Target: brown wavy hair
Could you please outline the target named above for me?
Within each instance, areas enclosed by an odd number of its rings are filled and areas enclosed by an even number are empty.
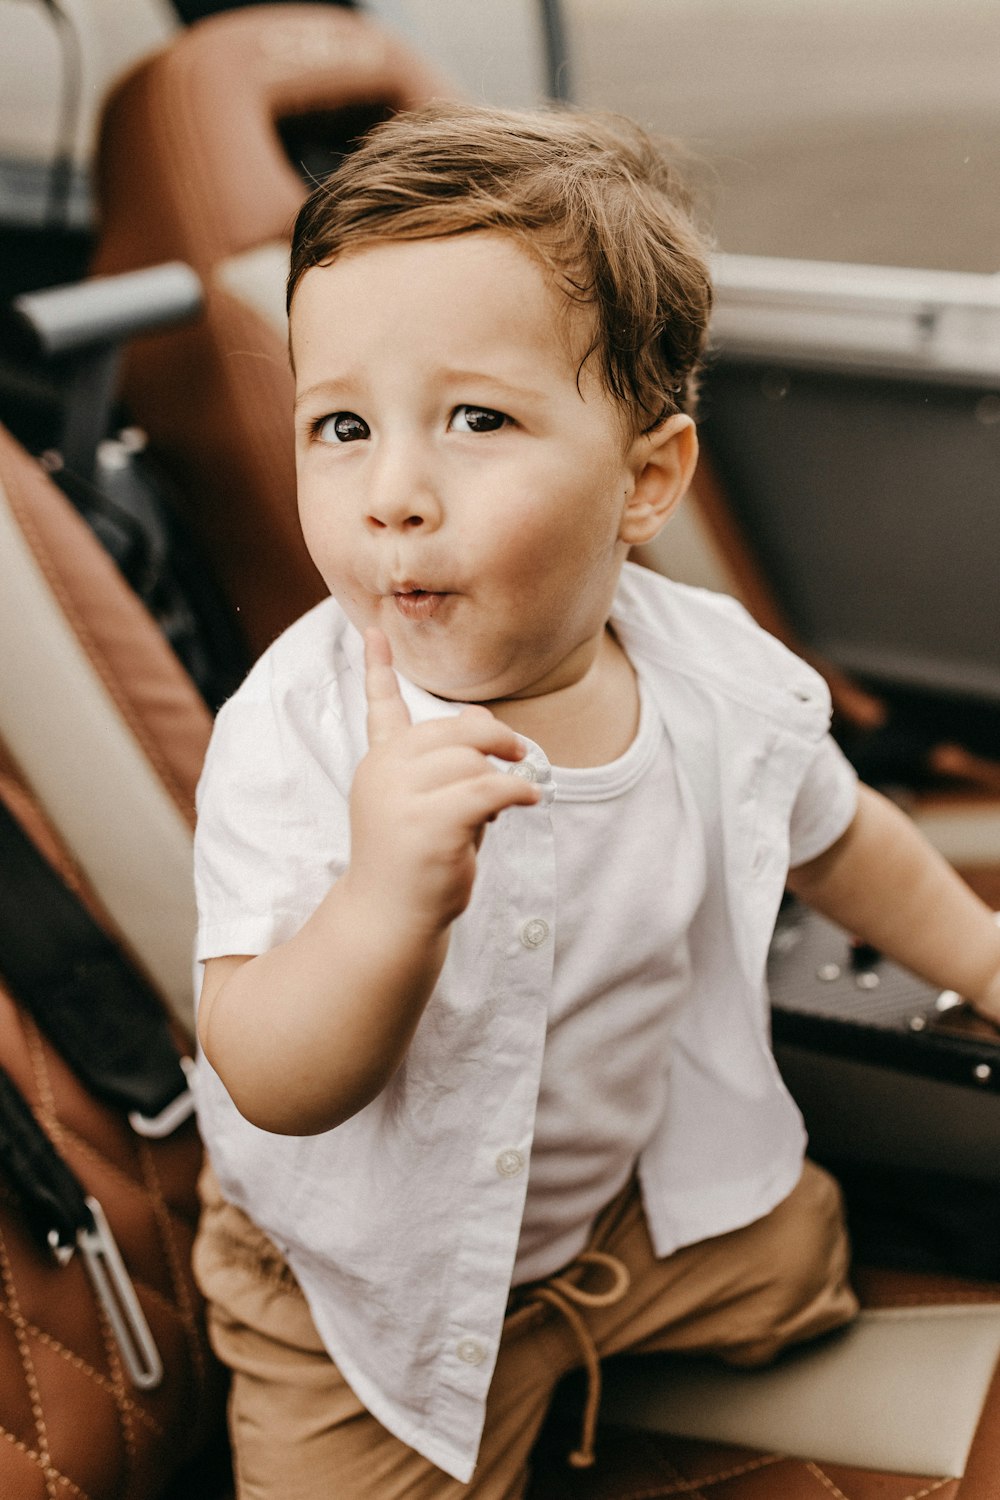
[[[288,309],[303,273],[347,251],[378,242],[438,238],[485,229],[514,235],[552,272],[571,300],[593,308],[595,335],[581,365],[596,353],[606,389],[623,406],[634,431],[648,431],[672,413],[693,410],[712,300],[707,241],[695,222],[691,196],[676,166],[677,152],[623,117],[561,109],[521,112],[442,102],[397,115],[374,128],[356,149],[309,197],[296,219],[287,289]]]

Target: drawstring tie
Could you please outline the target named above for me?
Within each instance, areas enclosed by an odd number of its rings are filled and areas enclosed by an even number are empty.
[[[602,1266],[611,1273],[613,1284],[606,1292],[590,1292],[577,1285],[564,1274],[554,1276],[531,1288],[525,1298],[525,1305],[535,1302],[547,1304],[560,1314],[575,1337],[582,1356],[587,1378],[587,1391],[582,1421],[580,1446],[567,1456],[572,1467],[583,1468],[594,1465],[594,1444],[601,1393],[601,1368],[596,1346],[589,1330],[577,1307],[605,1308],[620,1302],[628,1292],[630,1281],[628,1269],[618,1257],[596,1250],[582,1252],[572,1264],[571,1270],[590,1265]]]

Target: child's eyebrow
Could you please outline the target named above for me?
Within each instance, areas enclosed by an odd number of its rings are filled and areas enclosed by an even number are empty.
[[[519,399],[544,400],[548,393],[544,386],[508,379],[487,370],[471,368],[447,368],[439,372],[440,377],[449,382],[458,385],[465,383],[490,386],[497,391]]]
[[[341,394],[347,392],[350,388],[348,381],[335,377],[330,377],[314,383],[296,395],[294,406],[296,412],[303,406],[310,404],[321,398],[325,401],[332,400]]]

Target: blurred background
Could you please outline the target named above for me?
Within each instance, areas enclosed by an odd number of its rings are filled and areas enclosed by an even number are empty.
[[[701,159],[698,173],[720,247],[723,251],[983,272],[1000,267],[1000,6],[992,0],[647,0],[562,0],[558,7],[522,0],[370,0],[358,6],[388,23],[469,92],[493,102],[528,104],[556,88],[580,104],[618,109],[685,141]],[[83,272],[94,225],[87,179],[98,112],[107,89],[123,72],[199,14],[231,7],[223,3],[159,0],[0,0],[0,296]]]
[[[813,658],[832,684],[840,740],[868,780],[904,789],[972,784],[1000,798],[1000,614],[993,603],[1000,522],[1000,4],[993,0],[400,0],[315,0],[296,21],[271,0],[255,16],[236,0],[0,0],[0,308],[35,290],[179,259],[194,267],[205,307],[187,332],[153,334],[145,289],[126,318],[121,288],[110,289],[102,353],[48,349],[37,327],[26,358],[0,323],[0,421],[52,471],[103,539],[119,525],[123,476],[176,490],[155,504],[185,516],[211,556],[193,575],[218,574],[254,652],[314,600],[318,583],[295,530],[282,297],[289,225],[303,193],[397,97],[355,101],[345,113],[338,89],[367,76],[362,53],[343,52],[344,11],[378,22],[403,44],[402,82],[514,107],[555,99],[623,112],[683,143],[718,250],[711,353],[700,402],[703,463],[689,503],[640,560],[683,581],[735,593],[767,627]],[[174,58],[217,56],[202,96],[189,83],[158,93]],[[993,862],[1000,845],[1000,817],[985,844],[979,808],[975,849],[947,835],[949,857]],[[259,508],[251,554],[233,560],[229,517]],[[100,195],[95,160],[102,107],[133,69],[142,70],[117,96],[103,140]],[[205,416],[224,410],[223,391],[246,418],[245,431]],[[129,557],[150,552],[125,538],[115,553],[131,582]],[[288,102],[312,74],[323,98]],[[262,188],[272,150],[278,179]],[[421,59],[436,75],[420,84]]]

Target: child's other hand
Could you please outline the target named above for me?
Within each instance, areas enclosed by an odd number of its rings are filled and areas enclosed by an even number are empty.
[[[369,750],[357,770],[351,796],[352,853],[346,881],[355,896],[372,903],[387,918],[440,933],[467,907],[473,885],[476,855],[487,823],[507,807],[537,803],[539,791],[529,782],[496,769],[487,757],[491,755],[514,763],[524,757],[523,745],[514,732],[483,707],[467,707],[459,715],[414,725],[398,689],[388,640],[380,629],[366,631],[366,685]]]

